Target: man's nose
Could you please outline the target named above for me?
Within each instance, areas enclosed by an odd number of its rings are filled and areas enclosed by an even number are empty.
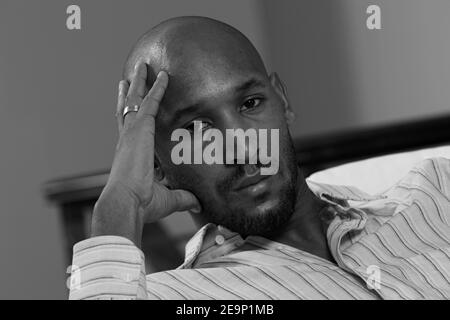
[[[226,164],[258,164],[258,129],[243,122],[235,122],[233,126],[224,128],[223,133],[225,138],[224,141],[224,153],[226,161]]]

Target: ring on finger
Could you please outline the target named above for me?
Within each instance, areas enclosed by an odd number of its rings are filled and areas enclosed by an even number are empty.
[[[124,119],[126,115],[131,112],[138,112],[140,107],[138,106],[140,105],[135,105],[133,106],[126,106],[123,111],[123,117]]]

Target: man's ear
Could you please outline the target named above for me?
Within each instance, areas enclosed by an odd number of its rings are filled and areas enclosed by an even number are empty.
[[[286,120],[289,125],[293,123],[295,119],[295,115],[291,108],[288,97],[287,90],[287,89],[285,85],[281,80],[277,73],[275,72],[274,72],[270,74],[269,79],[272,86],[277,94],[281,100],[283,104],[285,115]]]
[[[169,186],[168,182],[161,165],[161,162],[157,154],[155,154],[154,159],[154,176],[157,181],[163,185],[169,188]]]

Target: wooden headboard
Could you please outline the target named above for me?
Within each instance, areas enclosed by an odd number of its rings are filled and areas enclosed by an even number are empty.
[[[450,114],[436,118],[393,124],[369,128],[350,130],[316,136],[298,138],[294,140],[297,158],[305,176],[324,169],[348,162],[386,154],[442,145],[450,143]],[[51,202],[58,206],[66,239],[65,247],[68,265],[71,261],[72,248],[75,243],[88,237],[89,232],[92,209],[107,180],[109,170],[79,175],[50,181],[44,184],[43,189],[45,197]],[[188,232],[182,235],[172,236],[162,222],[146,225],[144,232],[142,246],[143,252],[151,252],[151,261],[147,260],[147,273],[174,268],[182,262],[183,256],[182,247],[186,240],[192,235]]]

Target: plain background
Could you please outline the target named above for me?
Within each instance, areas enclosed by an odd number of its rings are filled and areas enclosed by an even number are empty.
[[[114,115],[116,92],[124,60],[132,45],[141,34],[153,25],[167,18],[180,15],[204,15],[230,23],[249,37],[260,51],[269,70],[276,70],[287,85],[291,103],[298,117],[292,130],[295,137],[449,113],[450,81],[449,0],[396,0],[358,1],[351,0],[307,1],[242,0],[224,1],[205,0],[49,1],[1,0],[0,5],[0,198],[0,298],[63,299],[67,298],[63,238],[56,209],[43,200],[41,187],[44,182],[54,178],[106,169],[110,166],[117,136]],[[82,31],[66,30],[66,7],[71,4],[80,5],[82,12]],[[371,3],[381,7],[382,29],[373,31],[366,29],[366,8]]]

